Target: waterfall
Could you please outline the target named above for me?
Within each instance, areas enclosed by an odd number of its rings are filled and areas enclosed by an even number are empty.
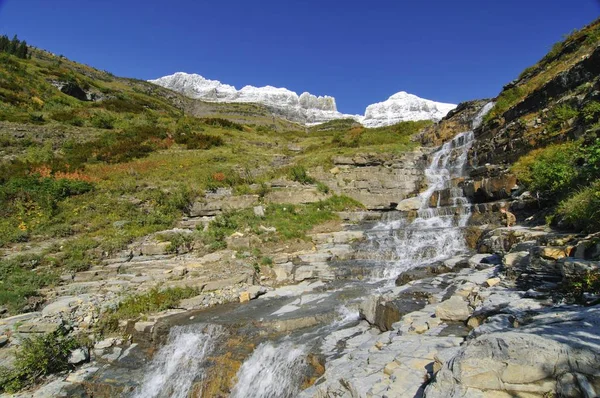
[[[238,381],[231,394],[232,398],[285,398],[297,396],[305,377],[307,349],[307,345],[296,345],[288,340],[276,345],[270,342],[260,344],[255,350],[250,358],[244,362],[237,375]]]
[[[142,383],[133,393],[132,398],[145,398],[162,397],[187,398],[194,382],[202,380],[203,376],[202,365],[206,358],[213,350],[217,342],[224,332],[222,327],[215,325],[199,325],[178,326],[171,329],[167,343],[156,353],[146,372]]]
[[[443,144],[437,151],[432,154],[430,163],[425,172],[428,188],[419,195],[421,204],[415,219],[409,222],[406,218],[377,224],[369,234],[371,239],[383,258],[393,260],[380,277],[391,278],[408,269],[446,259],[466,251],[467,247],[463,234],[463,229],[467,224],[471,214],[471,207],[458,184],[465,175],[465,167],[469,151],[474,141],[474,130],[481,125],[484,115],[493,107],[493,103],[487,103],[472,121],[472,130],[458,134],[451,140]]]

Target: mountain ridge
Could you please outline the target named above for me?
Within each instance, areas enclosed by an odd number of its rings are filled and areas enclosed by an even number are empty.
[[[188,97],[210,102],[257,103],[265,105],[283,112],[283,116],[289,120],[302,123],[306,125],[314,125],[338,119],[352,118],[368,127],[380,127],[392,125],[404,121],[433,120],[439,120],[457,105],[438,102],[421,98],[415,95],[401,91],[391,96],[386,100],[367,106],[364,115],[345,114],[338,111],[335,98],[331,96],[318,96],[305,91],[299,95],[295,92],[288,89],[271,86],[258,87],[247,85],[238,90],[234,86],[215,80],[208,79],[198,74],[190,74],[183,72],[177,72],[173,74],[149,81],[149,82],[180,93]]]

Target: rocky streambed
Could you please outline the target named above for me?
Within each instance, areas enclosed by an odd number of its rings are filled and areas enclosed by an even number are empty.
[[[0,320],[1,330],[19,333],[50,331],[67,324],[83,329],[93,323],[102,304],[109,305],[122,289],[140,288],[160,281],[170,286],[202,285],[198,296],[182,301],[180,308],[127,322],[126,337],[101,340],[89,351],[74,352],[71,361],[79,366],[74,372],[53,376],[43,387],[21,396],[140,397],[297,397],[546,397],[554,395],[573,397],[595,397],[600,391],[600,307],[597,297],[583,296],[584,305],[576,305],[565,299],[565,286],[599,267],[600,237],[560,233],[541,227],[498,227],[499,209],[510,203],[503,201],[471,204],[465,167],[475,134],[471,130],[453,138],[429,156],[429,165],[419,178],[411,167],[410,178],[424,180],[427,186],[418,196],[398,201],[395,211],[339,214],[345,222],[339,230],[311,234],[312,245],[280,251],[274,256],[269,276],[258,277],[251,269],[245,269],[231,249],[198,258],[186,253],[167,255],[159,243],[145,243],[140,255],[113,259],[85,274],[70,276],[69,291],[40,312]],[[486,109],[474,116],[475,126]],[[512,206],[521,204],[522,198],[513,198]]]

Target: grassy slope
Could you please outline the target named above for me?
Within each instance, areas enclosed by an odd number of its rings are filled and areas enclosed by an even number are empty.
[[[600,18],[589,25],[566,36],[564,40],[555,44],[549,52],[536,64],[525,69],[510,87],[503,90],[498,97],[495,106],[485,117],[485,121],[490,121],[495,118],[501,117],[506,111],[521,101],[534,91],[542,86],[562,72],[569,69],[584,57],[590,54],[593,49],[597,47],[600,42]]]
[[[540,197],[550,215],[547,220],[555,225],[582,231],[593,232],[600,231],[600,186],[597,181],[600,177],[600,97],[595,90],[598,80],[585,83],[555,98],[551,97],[543,109],[535,110],[520,117],[512,127],[504,125],[503,115],[530,95],[563,72],[568,70],[595,51],[600,44],[600,18],[589,25],[565,37],[564,41],[555,44],[547,55],[534,65],[523,71],[517,80],[501,92],[493,109],[486,117],[484,128],[501,130],[509,127],[517,130],[519,136],[527,141],[533,149],[519,158],[511,167],[522,185]]]
[[[262,182],[288,174],[292,165],[311,167],[331,164],[331,157],[366,152],[402,152],[415,147],[410,137],[429,122],[409,122],[387,128],[367,129],[348,121],[334,122],[308,130],[285,120],[273,118],[263,106],[252,104],[210,104],[185,98],[178,94],[143,81],[121,78],[40,50],[32,50],[32,59],[25,60],[0,53],[0,199],[3,203],[0,221],[0,246],[10,250],[19,249],[23,243],[43,247],[39,254],[0,262],[0,283],[12,282],[0,304],[9,303],[15,308],[26,308],[26,298],[39,288],[55,281],[57,273],[87,269],[102,252],[116,252],[138,237],[172,227],[192,200],[204,192],[221,186],[233,188],[236,194],[262,191]],[[58,90],[52,82],[68,82],[96,95],[99,101],[81,101]],[[191,136],[202,149],[191,149],[187,141]],[[224,118],[242,123],[234,123],[209,117]],[[314,220],[329,218],[325,215]]]

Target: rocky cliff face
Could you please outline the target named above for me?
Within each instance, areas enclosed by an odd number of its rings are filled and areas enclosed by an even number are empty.
[[[215,80],[207,79],[199,75],[179,72],[172,75],[159,78],[150,82],[183,94],[191,98],[214,102],[247,103],[261,104],[268,107],[273,114],[291,121],[309,125],[322,123],[337,119],[352,118],[362,123],[367,127],[378,127],[391,125],[404,121],[431,120],[438,120],[446,115],[455,105],[426,100],[405,92],[400,92],[391,96],[388,100],[367,106],[365,116],[344,114],[337,110],[335,98],[328,96],[318,96],[305,92],[299,95],[285,88],[280,88],[269,86],[262,87],[246,86],[239,90],[232,86]]]

